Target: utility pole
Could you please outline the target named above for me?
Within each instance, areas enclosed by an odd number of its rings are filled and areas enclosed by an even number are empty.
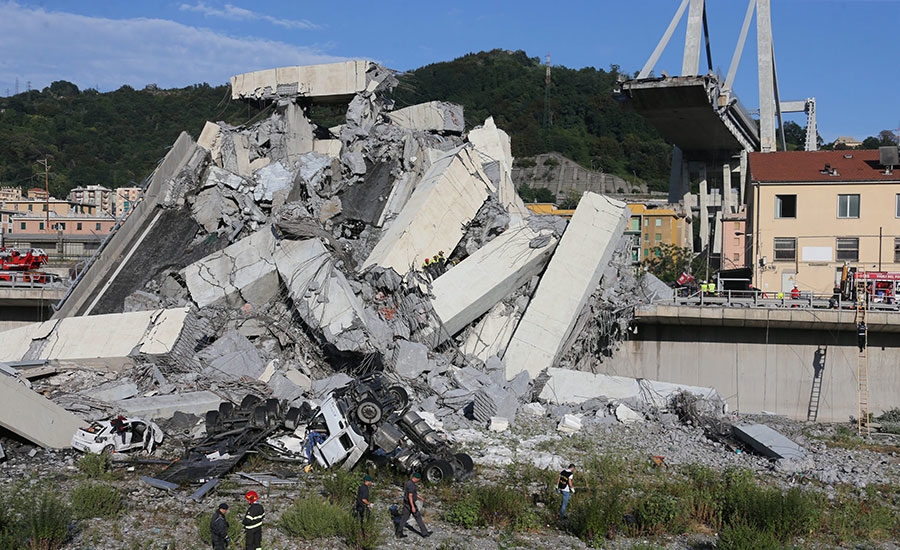
[[[550,92],[551,74],[550,53],[548,50],[546,58],[545,95],[544,129],[548,129],[552,124],[552,115],[550,109]]]
[[[49,171],[48,158],[43,159],[36,162],[44,167],[45,185],[45,231],[48,232],[50,231],[49,217]]]

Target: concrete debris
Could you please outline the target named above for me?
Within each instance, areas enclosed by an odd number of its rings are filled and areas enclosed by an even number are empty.
[[[282,97],[307,97],[316,100],[336,101],[352,97],[356,94],[366,91],[372,79],[371,72],[373,63],[366,61],[349,61],[337,63],[302,66],[283,67],[241,74],[231,77],[232,99],[268,99]]]
[[[755,451],[764,456],[774,459],[783,459],[797,461],[803,460],[807,452],[801,446],[764,424],[752,424],[748,425],[733,426],[734,435],[739,439],[750,446]]]
[[[613,249],[630,216],[630,211],[624,203],[593,193],[584,193],[575,212],[540,281],[537,290],[515,332],[504,356],[507,367],[507,378],[511,379],[524,369],[532,378],[546,368],[553,367],[575,326],[576,319],[599,282],[603,270],[609,262]]]
[[[90,398],[108,402],[116,401],[133,397],[138,394],[138,387],[136,383],[128,378],[110,382],[83,392],[82,393]]]
[[[58,449],[70,447],[72,435],[76,430],[86,425],[84,421],[9,376],[0,375],[0,400],[4,404],[0,409],[0,426],[16,434],[45,448]]]
[[[132,398],[114,402],[114,405],[128,415],[147,419],[170,418],[177,412],[188,414],[202,415],[209,410],[218,408],[223,399],[209,391],[184,392],[176,395],[166,395]]]
[[[202,374],[211,378],[221,378],[238,380],[242,378],[258,379],[266,368],[265,362],[256,347],[244,336],[238,330],[231,330],[224,334],[214,342],[196,354],[196,358],[204,368]]]
[[[489,386],[481,389],[474,394],[472,415],[477,420],[481,422],[488,422],[492,416],[499,416],[507,419],[510,423],[514,422],[519,405],[518,396],[501,388],[494,386]]]
[[[392,123],[407,129],[422,131],[462,133],[465,127],[462,105],[438,101],[432,101],[407,107],[388,113],[388,117]]]
[[[615,413],[616,419],[620,422],[627,424],[638,422],[642,422],[644,419],[643,415],[633,410],[623,403],[616,406]]]
[[[488,430],[495,432],[503,432],[509,429],[510,424],[508,419],[496,416],[492,416],[489,421]]]
[[[557,431],[570,435],[581,430],[583,425],[581,418],[575,415],[569,414],[564,414],[560,420],[557,427]]]
[[[401,340],[395,341],[394,360],[394,372],[401,377],[408,379],[417,379],[424,373],[431,370],[431,365],[428,359],[428,348],[423,344]]]
[[[542,417],[546,415],[546,408],[538,402],[534,402],[523,405],[520,409],[521,412],[530,416]]]

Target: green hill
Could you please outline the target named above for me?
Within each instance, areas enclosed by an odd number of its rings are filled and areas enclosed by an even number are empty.
[[[34,162],[47,156],[51,157],[51,193],[63,197],[73,186],[95,184],[117,187],[139,183],[151,172],[182,129],[197,137],[206,120],[222,120],[234,124],[241,124],[258,114],[258,106],[231,101],[228,87],[201,84],[179,89],[161,90],[152,85],[140,91],[127,86],[108,93],[79,89],[71,83],[59,81],[41,91],[36,90],[0,99],[0,184],[27,186],[39,181],[31,179],[41,170]],[[467,55],[452,61],[433,64],[401,75],[395,97],[398,107],[430,100],[445,100],[463,104],[469,129],[491,115],[511,136],[514,156],[522,157],[556,150],[584,165],[629,178],[639,177],[658,189],[666,189],[670,149],[653,129],[636,114],[624,111],[610,95],[618,74],[615,65],[610,71],[553,67],[550,91],[550,123],[544,125],[545,104],[544,65],[522,52],[493,51]],[[324,108],[313,111],[313,118],[327,123],[340,114]]]

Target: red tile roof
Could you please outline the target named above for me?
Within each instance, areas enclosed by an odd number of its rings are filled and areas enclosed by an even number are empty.
[[[831,182],[835,183],[861,181],[900,181],[900,167],[896,167],[891,175],[884,174],[884,167],[879,164],[879,150],[794,151],[765,153],[750,153],[749,157],[750,179],[755,182]],[[827,163],[836,175],[824,171]]]

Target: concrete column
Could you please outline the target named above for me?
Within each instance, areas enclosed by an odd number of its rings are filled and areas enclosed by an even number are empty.
[[[760,152],[771,152],[776,151],[776,111],[773,49],[770,10],[770,0],[758,0],[757,5],[758,80],[759,84],[760,130]]]
[[[705,0],[690,0],[690,4],[687,22],[685,45],[681,76],[693,76],[698,75],[701,46],[703,39],[703,27],[702,23],[705,6]]]
[[[723,198],[722,207],[722,212],[725,214],[731,214],[736,211],[731,190],[731,167],[730,163],[726,162],[722,166],[722,194]]]
[[[699,196],[699,205],[700,231],[701,245],[704,249],[709,243],[708,199],[707,177],[706,170],[706,165],[704,162],[700,167]]]
[[[713,252],[720,254],[720,258],[722,258],[723,247],[722,230],[722,223],[723,209],[715,213],[715,225],[713,239]],[[721,268],[727,268],[726,263],[723,259],[721,262]]]
[[[672,145],[672,159],[670,173],[670,180],[668,201],[674,204],[681,200],[684,195],[684,181],[683,174],[684,164],[682,151],[676,145]]]
[[[748,154],[747,150],[742,150],[740,158],[740,179],[739,183],[740,187],[739,200],[739,206],[748,204],[749,202],[747,195],[748,167]]]

